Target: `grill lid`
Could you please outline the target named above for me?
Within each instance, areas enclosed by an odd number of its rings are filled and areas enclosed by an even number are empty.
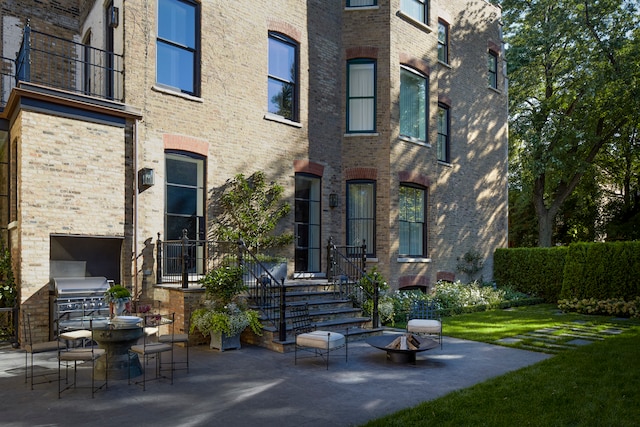
[[[87,296],[102,296],[105,291],[109,289],[109,283],[105,277],[62,277],[62,278],[53,278],[55,292],[58,297]]]

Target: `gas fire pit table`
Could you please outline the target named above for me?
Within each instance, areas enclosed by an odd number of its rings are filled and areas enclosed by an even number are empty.
[[[439,346],[438,342],[432,339],[409,334],[404,335],[384,335],[371,337],[366,340],[367,344],[387,352],[387,360],[397,363],[407,363],[416,364],[416,353],[435,348]],[[401,337],[406,337],[406,343],[402,343]]]

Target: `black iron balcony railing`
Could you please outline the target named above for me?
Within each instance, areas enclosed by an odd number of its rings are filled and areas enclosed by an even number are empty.
[[[112,101],[122,102],[124,98],[123,93],[124,72],[122,55],[34,30],[27,22],[20,50],[15,61],[2,57],[2,108],[6,103],[11,89],[21,81],[33,83],[49,87]],[[13,83],[9,80],[13,75]]]

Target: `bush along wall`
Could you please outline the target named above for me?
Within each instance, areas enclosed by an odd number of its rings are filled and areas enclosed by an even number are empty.
[[[498,287],[509,286],[520,292],[541,298],[550,303],[556,303],[559,298],[563,282],[563,274],[567,247],[554,247],[550,248],[498,248],[494,254],[494,279]]]

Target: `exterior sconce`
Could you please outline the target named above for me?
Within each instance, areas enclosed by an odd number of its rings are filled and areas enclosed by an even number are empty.
[[[119,24],[119,8],[113,6],[109,8],[108,19],[108,26],[111,28],[117,28]]]
[[[148,168],[143,168],[140,172],[140,178],[141,186],[148,187],[153,186],[155,183],[154,169]]]
[[[329,206],[330,208],[334,208],[338,206],[338,194],[334,193],[330,193],[329,196]]]

